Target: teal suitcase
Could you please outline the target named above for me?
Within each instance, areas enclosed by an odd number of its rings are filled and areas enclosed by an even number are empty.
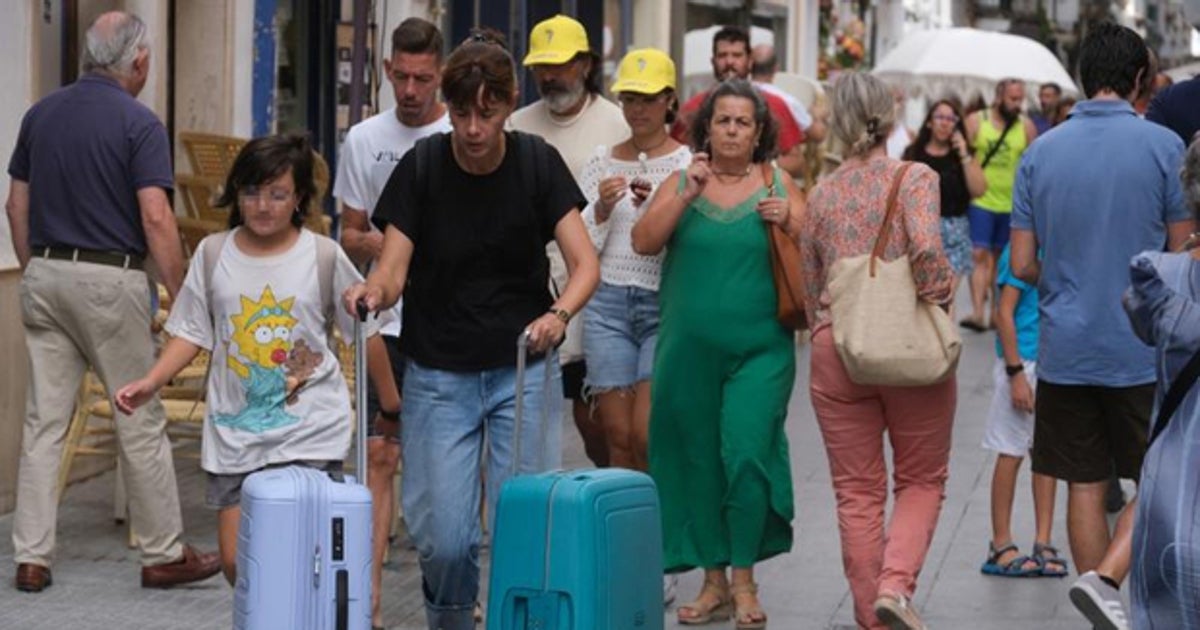
[[[503,486],[497,506],[488,605],[488,630],[661,630],[663,626],[662,555],[661,526],[657,493],[652,480],[646,474],[620,469],[558,471],[512,478]]]
[[[494,524],[487,618],[487,630],[663,630],[663,614],[661,522],[657,490],[650,476],[623,469],[592,469],[513,476],[503,484],[497,503]],[[523,392],[528,333],[517,339],[516,392]],[[514,463],[520,461],[520,430],[524,404],[517,395]]]

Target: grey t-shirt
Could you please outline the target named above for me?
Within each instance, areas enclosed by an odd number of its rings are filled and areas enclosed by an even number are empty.
[[[147,187],[173,188],[173,176],[166,129],[153,112],[120,87],[113,79],[89,73],[71,85],[57,90],[34,105],[24,116],[8,169],[11,178],[30,184],[29,243],[35,250],[49,245],[145,255],[147,247],[136,191]]]
[[[212,351],[212,367],[207,387],[207,408],[203,431],[201,462],[204,471],[222,474],[250,472],[270,464],[302,460],[342,460],[348,455],[352,424],[349,392],[336,355],[329,347],[326,322],[327,309],[320,294],[316,239],[323,238],[303,229],[298,242],[285,253],[267,257],[251,257],[237,249],[233,231],[224,243],[212,276],[211,305],[204,270],[204,246],[198,247],[165,327],[169,333]],[[362,279],[345,254],[337,247],[331,294],[334,303],[346,287]],[[353,320],[335,304],[336,322],[345,339],[352,339]],[[377,319],[368,318],[368,335],[376,333]]]

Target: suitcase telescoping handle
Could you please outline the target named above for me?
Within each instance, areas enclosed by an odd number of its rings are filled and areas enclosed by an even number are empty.
[[[524,423],[523,418],[525,410],[524,400],[526,368],[530,338],[530,332],[527,328],[517,337],[517,357],[514,384],[514,424],[513,435],[514,445],[513,449],[512,476],[518,475],[522,448],[521,430]],[[543,367],[542,403],[537,427],[541,433],[539,437],[544,437],[547,420],[547,401],[550,394],[550,371],[549,366],[547,362]],[[542,468],[542,459],[545,455],[543,446],[538,455],[538,471]],[[544,361],[548,361],[551,351],[547,351]]]
[[[356,304],[357,316],[354,320],[355,373],[356,451],[355,457],[356,473],[361,484],[367,485],[367,438],[369,417],[368,412],[368,387],[366,321],[369,312],[366,303],[361,300]]]

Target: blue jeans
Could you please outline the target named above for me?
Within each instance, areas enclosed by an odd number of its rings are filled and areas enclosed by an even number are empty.
[[[583,346],[588,368],[587,384],[590,389],[597,392],[631,387],[651,378],[660,317],[658,292],[632,286],[616,286],[602,282],[585,308]]]
[[[443,630],[473,630],[473,609],[479,592],[480,500],[481,455],[486,444],[487,514],[493,526],[499,489],[512,473],[515,401],[515,367],[506,367],[474,372],[453,372],[426,367],[409,359],[404,378],[402,445],[403,452],[402,501],[408,528],[419,554],[429,628]],[[524,387],[524,415],[521,426],[520,473],[532,473],[561,466],[561,431],[563,411],[560,368],[555,354],[545,359],[527,365]]]

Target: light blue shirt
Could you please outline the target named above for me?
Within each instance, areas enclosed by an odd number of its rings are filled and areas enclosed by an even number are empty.
[[[1010,246],[1005,246],[997,264],[996,298],[997,302],[1004,286],[1011,286],[1021,293],[1014,310],[1013,316],[1018,353],[1021,359],[1027,361],[1036,361],[1038,349],[1038,295],[1035,287],[1016,278],[1012,272],[1010,258]],[[997,356],[1004,360],[1003,347],[997,334],[996,345]]]
[[[1128,265],[1133,256],[1145,250],[1162,250],[1167,246],[1167,224],[1189,219],[1178,175],[1185,147],[1177,135],[1165,128],[1138,118],[1127,101],[1090,100],[1077,103],[1069,119],[1038,139],[1023,155],[1014,189],[1012,229],[1032,231],[1043,254],[1039,284],[1040,339],[1037,371],[1040,379],[1057,384],[1125,387],[1155,382],[1154,351],[1136,337],[1121,305],[1121,295],[1129,284]]]

